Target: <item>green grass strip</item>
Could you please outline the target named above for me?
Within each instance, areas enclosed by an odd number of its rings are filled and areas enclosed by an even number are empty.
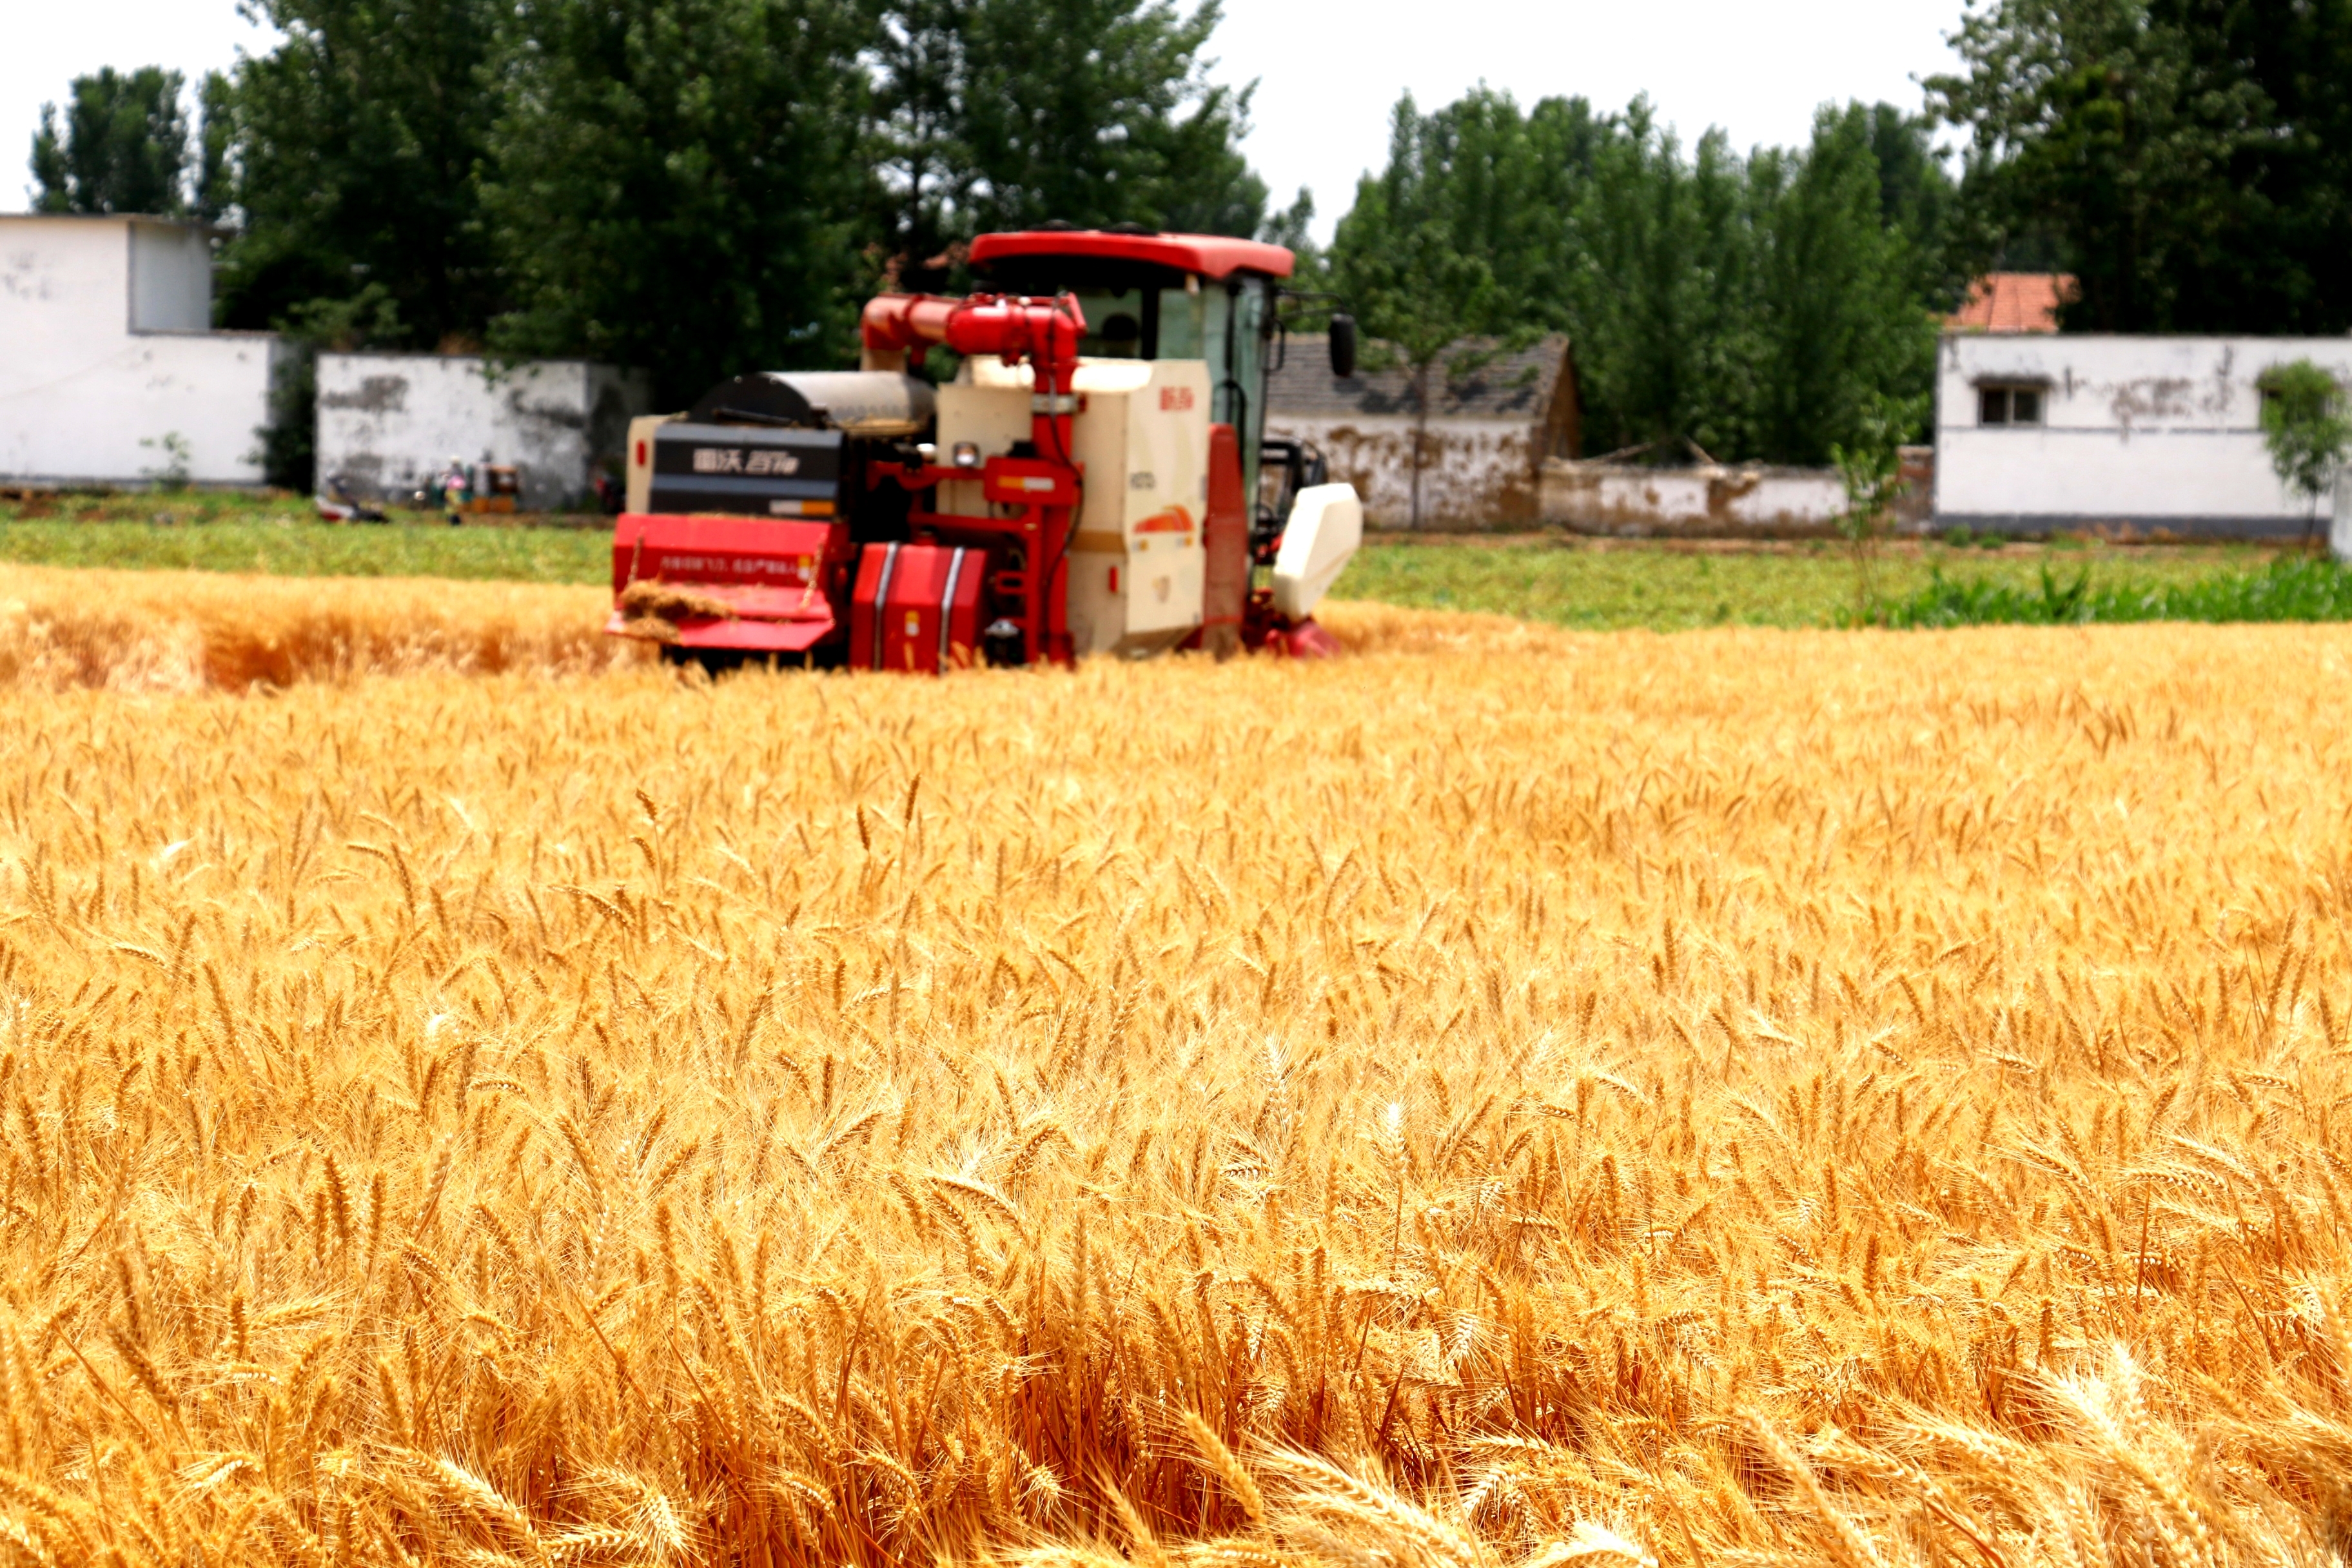
[[[160,526],[146,522],[50,520],[0,521],[0,559],[29,564],[146,570],[192,570],[298,576],[398,576],[583,584],[609,582],[612,536],[609,528],[509,528],[402,522],[382,525],[326,526],[305,521],[238,521]]]
[[[2093,582],[2087,571],[2062,576],[2044,564],[2034,585],[1980,578],[1949,579],[1937,567],[1929,583],[1906,598],[1887,604],[1870,618],[1875,624],[1905,629],[1989,625],[2066,625],[2167,621],[2199,622],[2325,622],[2352,620],[2352,573],[2331,560],[2289,555],[2256,571],[2222,571],[2185,582]]]

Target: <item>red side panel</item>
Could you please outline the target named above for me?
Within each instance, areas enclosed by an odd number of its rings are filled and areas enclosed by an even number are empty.
[[[628,513],[618,519],[614,540],[613,577],[616,597],[635,584],[657,583],[683,587],[728,613],[652,611],[670,621],[658,640],[688,647],[767,652],[802,652],[838,636],[837,607],[832,601],[852,551],[846,525],[841,522]],[[613,635],[644,637],[646,622],[631,622],[629,611],[618,605],[606,630]]]
[[[647,580],[698,584],[745,584],[799,590],[815,579],[820,566],[829,555],[846,559],[850,545],[845,522],[629,513],[618,519],[614,540],[613,583],[616,594],[633,581]]]
[[[838,625],[829,617],[822,620],[685,619],[675,624],[674,634],[660,640],[679,647],[761,653],[803,653],[833,637]],[[616,612],[607,620],[606,635],[627,637],[643,636],[622,613]]]
[[[880,617],[881,646],[878,667],[896,672],[939,673],[943,664],[939,645],[942,598],[947,596],[949,560],[957,552],[936,546],[908,546],[898,550],[898,561]]]
[[[1223,658],[1239,649],[1241,628],[1250,584],[1249,512],[1244,494],[1240,447],[1234,426],[1213,423],[1210,427],[1206,513],[1203,530],[1204,564],[1203,625],[1191,644]]]
[[[908,543],[866,544],[859,564],[851,616],[850,662],[853,668],[935,674],[972,663],[979,645],[981,610],[988,566],[987,552],[974,548]]]
[[[880,605],[897,569],[898,553],[908,546],[893,543],[866,545],[861,553],[852,597],[849,661],[853,668],[879,668],[881,649],[878,639]]]

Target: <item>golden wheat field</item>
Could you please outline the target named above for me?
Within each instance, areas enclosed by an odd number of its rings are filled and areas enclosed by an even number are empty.
[[[2310,627],[1590,637],[1339,606],[1349,657],[1314,666],[1184,661],[925,680],[750,675],[712,683],[618,664],[593,636],[596,593],[4,573],[0,585],[0,1544],[33,1563],[1026,1563],[1043,1568],[1475,1568],[1654,1563],[2284,1564],[2342,1562],[2352,1535],[2352,1339],[2346,1155],[2350,631]]]

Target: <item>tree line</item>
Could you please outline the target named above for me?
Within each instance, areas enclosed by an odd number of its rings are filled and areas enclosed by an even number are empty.
[[[1883,104],[1824,108],[1803,146],[1737,151],[1720,131],[1685,142],[1640,100],[1614,114],[1561,97],[1525,106],[1483,87],[1432,112],[1400,101],[1383,168],[1363,178],[1327,253],[1307,243],[1308,199],[1277,209],[1240,151],[1252,94],[1210,81],[1216,0],[252,0],[285,42],[195,86],[155,68],[81,78],[33,142],[37,205],[59,210],[173,212],[222,224],[220,319],[335,344],[590,356],[647,368],[667,404],[745,367],[835,364],[852,349],[856,304],[877,287],[961,288],[961,245],[979,231],[1049,221],[1259,235],[1299,248],[1307,284],[1346,297],[1385,352],[1421,375],[1553,330],[1572,338],[1589,452],[1815,463],[1916,434],[1926,413],[1937,321],[1986,268],[2068,271],[2080,280],[2063,324],[2094,330],[2343,332],[2352,312],[2352,0],[1994,0],[1961,16],[1958,72],[1929,79],[1918,112]]]
[[[1685,147],[1638,100],[1621,115],[1599,115],[1581,99],[1547,99],[1527,109],[1483,89],[1430,114],[1399,104],[1386,168],[1363,181],[1332,246],[1331,276],[1360,302],[1368,328],[1423,377],[1477,356],[1462,340],[1569,332],[1582,388],[1587,452],[1630,448],[1664,461],[1710,455],[1816,465],[1919,435],[1928,410],[1936,327],[1982,271],[2057,271],[2075,279],[2060,320],[2069,331],[2334,335],[2352,330],[2352,0],[1998,0],[1965,11],[1953,38],[1961,68],[1927,80],[1921,111],[1854,104],[1822,111],[1807,146],[1738,153],[1716,132]]]
[[[1638,100],[1622,115],[1598,115],[1583,99],[1546,99],[1524,112],[1508,96],[1480,89],[1432,114],[1399,104],[1385,170],[1363,180],[1330,249],[1329,272],[1419,382],[1480,355],[1464,339],[1506,342],[1548,330],[1569,332],[1578,369],[1588,455],[1616,451],[1674,462],[1702,457],[1820,464],[1874,428],[1916,426],[1932,367],[1936,316],[1960,290],[1952,183],[1932,150],[1930,122],[1884,105],[1822,110],[1806,147],[1736,153],[1718,131],[1686,149]]]
[[[254,0],[256,13],[286,35],[279,47],[200,83],[192,117],[183,79],[157,69],[83,77],[35,137],[36,205],[52,210],[159,212],[227,223],[217,269],[220,321],[351,345],[586,355],[647,368],[660,397],[675,403],[739,368],[835,363],[867,289],[936,280],[956,259],[955,242],[986,228],[1059,218],[1081,225],[1182,224],[1251,233],[1265,215],[1266,193],[1238,152],[1248,95],[1210,83],[1202,50],[1219,16],[1213,0],[1186,13],[1166,0]]]
[[[1954,40],[1963,68],[1925,83],[1930,110],[1965,133],[1963,182],[1979,247],[1990,255],[2065,269],[2079,280],[2063,320],[2069,331],[2337,334],[2352,329],[2352,0],[2000,0],[1964,15]]]

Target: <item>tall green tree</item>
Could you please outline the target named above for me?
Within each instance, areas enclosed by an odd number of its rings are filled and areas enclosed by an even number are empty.
[[[2352,329],[2352,0],[2240,0],[2227,5],[2174,0],[2185,9],[2214,17],[2200,55],[2201,73],[2226,92],[2242,74],[2267,105],[2261,133],[2241,146],[2231,163],[2234,182],[2246,195],[2243,228],[2210,251],[2207,264],[2186,285],[2204,297],[2236,301],[2216,316],[2216,329],[2334,335]]]
[[[870,107],[877,172],[869,243],[877,247],[895,281],[936,288],[943,282],[950,246],[967,236],[961,213],[968,198],[971,163],[963,112],[970,76],[964,37],[975,0],[882,0],[875,7],[869,47],[875,84]]]
[[[1949,236],[1953,193],[1921,120],[1882,105],[1825,110],[1808,147],[1736,156],[1721,133],[1708,132],[1688,152],[1638,99],[1620,116],[1597,115],[1583,100],[1546,99],[1524,112],[1509,96],[1481,88],[1429,114],[1406,99],[1396,109],[1386,171],[1364,181],[1334,240],[1333,270],[1374,337],[1385,339],[1417,379],[1465,335],[1505,341],[1543,329],[1572,335],[1589,449],[1644,451],[1654,461],[1686,461],[1693,454],[1819,464],[1888,421],[1916,420],[1932,366],[1931,310],[1957,291]]]
[[[1215,0],[1206,0],[1188,16],[1169,0],[979,0],[967,19],[967,77],[962,112],[967,200],[977,228],[1020,227],[1055,218],[1091,227],[1123,222],[1251,234],[1265,215],[1265,192],[1238,153],[1251,91],[1210,84],[1202,51],[1221,16]]]
[[[1970,132],[1969,200],[1994,240],[2047,235],[2079,289],[2063,319],[2067,327],[2121,331],[2340,332],[2352,325],[2352,0],[2000,0],[1967,16],[1954,40],[1964,69],[1927,82],[1936,112]]]
[[[1748,175],[1756,263],[1752,308],[1759,363],[1753,386],[1754,446],[1786,462],[1825,465],[1866,427],[1926,389],[1932,369],[1936,326],[1924,303],[1912,238],[1898,223],[1888,223],[1872,118],[1868,112],[1825,110],[1803,155],[1766,152],[1754,159]]]
[[[1214,0],[1186,13],[1171,0],[887,0],[875,10],[876,110],[886,241],[896,256],[919,259],[978,232],[1061,220],[1085,227],[1132,223],[1156,228],[1253,235],[1267,218],[1267,192],[1239,151],[1252,89],[1211,83],[1203,50],[1221,16]]]
[[[202,222],[216,224],[229,216],[236,199],[234,185],[234,86],[226,72],[207,71],[197,90],[202,118],[192,158],[193,191],[192,214]]]
[[[1517,329],[1517,297],[1497,279],[1493,265],[1475,246],[1464,243],[1460,185],[1486,172],[1475,158],[1461,159],[1456,127],[1440,119],[1421,116],[1408,93],[1392,112],[1391,154],[1382,174],[1361,180],[1355,205],[1338,226],[1331,258],[1334,279],[1377,344],[1373,365],[1385,354],[1405,368],[1415,419],[1411,464],[1411,526],[1419,525],[1427,426],[1442,359],[1467,338]]]
[[[1759,344],[1749,304],[1755,259],[1748,234],[1746,171],[1719,133],[1708,133],[1687,158],[1672,132],[1657,126],[1645,101],[1637,100],[1601,147],[1576,198],[1562,280],[1561,310],[1574,342],[1589,450],[1643,448],[1663,460],[1683,460],[1691,444],[1717,458],[1776,456],[1753,438]]]
[[[125,73],[109,67],[73,80],[61,125],[55,104],[43,104],[29,163],[37,183],[35,210],[52,213],[130,214],[178,216],[188,211],[187,168],[191,125],[182,101],[185,81],[180,73],[151,66]]]
[[[1937,121],[1927,114],[1911,114],[1885,102],[1866,106],[1856,101],[1836,113],[1865,141],[1877,168],[1880,222],[1889,233],[1901,236],[1912,261],[1912,286],[1917,296],[1946,314],[1958,308],[1969,281],[1980,269],[1960,205],[1958,187],[1936,146]]]
[[[752,369],[836,364],[849,349],[856,306],[857,217],[872,202],[859,150],[866,107],[860,73],[847,68],[867,34],[850,0],[513,0],[502,35],[498,67],[506,106],[490,142],[496,173],[484,190],[516,305],[494,325],[495,344],[516,354],[583,354],[648,369],[664,405],[678,405],[722,376]]]
[[[1434,225],[1458,250],[1482,260],[1499,291],[1492,313],[1502,329],[1563,323],[1565,277],[1572,252],[1569,226],[1573,208],[1586,188],[1608,131],[1582,100],[1548,99],[1524,114],[1510,96],[1481,86],[1453,103],[1424,115],[1407,95],[1392,115],[1390,159],[1382,174],[1360,185],[1359,205],[1372,200],[1360,216],[1340,226],[1349,237],[1334,252],[1356,276],[1379,268],[1391,226]]]
[[[488,71],[495,22],[503,10],[494,0],[248,0],[258,17],[286,34],[276,51],[241,63],[222,98],[227,121],[217,157],[218,202],[234,205],[241,221],[222,258],[222,299],[229,325],[264,327],[290,322],[306,310],[331,310],[369,292],[392,307],[395,342],[421,348],[478,336],[504,293],[479,206],[480,174],[501,92]]]
[[[1320,247],[1311,236],[1311,226],[1317,211],[1311,189],[1302,186],[1289,206],[1268,213],[1258,226],[1257,237],[1270,243],[1284,245],[1303,259],[1311,255],[1319,258]]]

